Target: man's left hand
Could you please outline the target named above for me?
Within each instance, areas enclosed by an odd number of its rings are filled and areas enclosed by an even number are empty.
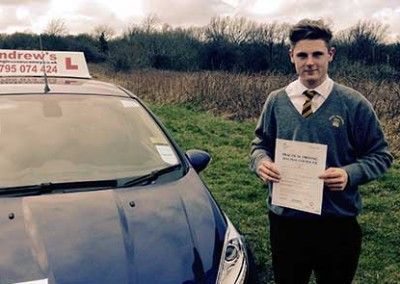
[[[348,175],[346,171],[344,170],[345,169],[332,167],[325,170],[323,174],[319,176],[319,178],[324,180],[325,185],[330,189],[336,191],[343,191],[345,188],[347,184],[348,180]]]

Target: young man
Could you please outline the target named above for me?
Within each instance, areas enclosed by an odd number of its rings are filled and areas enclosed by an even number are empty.
[[[270,241],[272,252],[274,277],[277,283],[307,283],[313,270],[318,283],[351,283],[356,271],[361,247],[361,231],[356,218],[361,209],[361,198],[357,186],[381,176],[389,167],[393,160],[378,119],[370,104],[361,94],[354,90],[334,82],[328,75],[328,67],[335,54],[335,49],[330,46],[332,35],[331,30],[321,21],[303,20],[291,28],[290,35],[291,46],[290,57],[299,78],[284,88],[274,91],[268,96],[257,125],[251,148],[251,167],[263,181],[269,184],[269,195],[268,200],[270,227]],[[274,160],[276,142],[277,138],[327,145],[326,169],[319,177],[324,183],[321,215],[314,214],[271,204],[272,184],[279,183],[281,178],[279,170]]]

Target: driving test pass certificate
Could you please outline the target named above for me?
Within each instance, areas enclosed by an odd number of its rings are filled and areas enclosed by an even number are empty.
[[[276,140],[275,161],[281,175],[281,180],[277,183],[273,183],[272,198],[272,204],[279,206],[286,207],[316,214],[321,214],[322,201],[323,195],[323,181],[317,177],[325,171],[326,163],[327,145],[278,139]]]

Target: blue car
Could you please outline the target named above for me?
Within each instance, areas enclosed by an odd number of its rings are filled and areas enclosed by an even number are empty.
[[[79,53],[68,53],[0,50],[0,75],[0,243],[0,284],[95,283],[225,283],[249,283],[252,268],[243,238],[219,207],[198,174],[210,162],[210,155],[197,149],[182,152],[160,122],[134,94],[115,85],[91,79]],[[6,70],[4,64],[10,65]]]

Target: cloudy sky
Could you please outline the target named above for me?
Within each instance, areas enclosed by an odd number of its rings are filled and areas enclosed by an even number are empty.
[[[146,15],[156,14],[160,20],[173,26],[202,26],[207,24],[211,17],[219,15],[224,16],[244,16],[257,22],[271,22],[275,21],[293,23],[302,18],[325,18],[332,22],[334,30],[340,30],[355,24],[359,19],[368,19],[377,20],[388,25],[392,39],[400,39],[400,0],[340,0],[332,1],[310,0],[161,0],[12,0],[0,0],[0,32],[4,33],[25,32],[41,33],[52,19],[62,19],[71,34],[92,32],[95,26],[106,24],[112,27],[117,32],[121,32],[132,23],[139,23]]]

